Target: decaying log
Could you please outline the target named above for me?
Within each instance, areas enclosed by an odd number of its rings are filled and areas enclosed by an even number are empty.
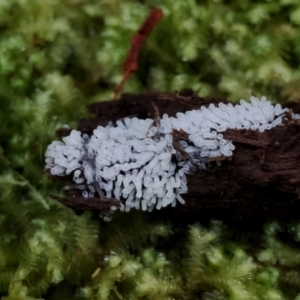
[[[298,218],[300,213],[300,126],[295,122],[287,122],[285,124],[263,132],[248,130],[236,130],[230,129],[223,133],[225,138],[233,141],[236,148],[233,153],[233,157],[228,160],[210,161],[206,170],[199,170],[188,176],[188,194],[182,195],[186,201],[185,205],[178,204],[175,208],[168,207],[161,210],[161,213],[170,216],[190,218],[205,218],[209,217],[231,220],[243,219],[252,222],[256,220]],[[161,116],[166,113],[171,116],[175,116],[176,112],[183,112],[193,109],[197,109],[201,106],[220,102],[229,103],[222,99],[207,99],[198,97],[189,91],[178,94],[170,94],[148,93],[137,95],[124,94],[119,101],[111,101],[91,104],[88,108],[94,117],[87,119],[80,120],[77,129],[89,134],[99,125],[105,125],[110,121],[114,121],[124,117],[153,118],[154,116],[152,101],[156,104]]]

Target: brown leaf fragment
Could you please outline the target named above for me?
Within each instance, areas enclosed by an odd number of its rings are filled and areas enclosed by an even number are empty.
[[[285,124],[291,126],[300,126],[300,119],[295,119],[293,116],[293,115],[295,112],[294,110],[290,109],[290,110],[284,113],[283,122]]]
[[[173,146],[175,150],[177,150],[185,161],[188,159],[188,154],[183,150],[181,145],[180,144],[180,140],[188,140],[188,133],[187,133],[183,130],[182,129],[178,130],[177,129],[173,129],[172,131],[173,141]]]
[[[178,140],[188,140],[189,134],[182,129],[178,130],[177,129],[173,129],[172,133],[173,137],[174,138]]]

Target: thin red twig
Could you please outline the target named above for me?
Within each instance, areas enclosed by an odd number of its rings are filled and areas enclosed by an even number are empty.
[[[163,16],[162,10],[158,9],[153,9],[147,18],[141,26],[135,35],[131,38],[131,47],[129,51],[123,66],[124,67],[124,71],[122,79],[120,83],[116,88],[114,92],[113,100],[117,99],[118,96],[125,82],[131,74],[131,73],[137,69],[138,65],[138,55],[146,40],[151,31],[154,27],[160,20]]]

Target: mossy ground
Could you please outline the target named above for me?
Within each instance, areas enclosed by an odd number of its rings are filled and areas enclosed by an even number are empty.
[[[136,212],[115,215],[111,223],[106,224],[88,212],[80,216],[52,200],[48,195],[61,193],[61,186],[44,175],[44,153],[47,146],[55,137],[54,132],[65,123],[74,128],[79,118],[87,116],[86,105],[93,102],[110,99],[122,76],[122,65],[130,46],[130,39],[149,12],[149,7],[161,7],[165,16],[149,37],[139,59],[139,68],[125,84],[124,91],[136,93],[149,90],[168,92],[186,88],[199,89],[202,96],[225,97],[233,101],[255,95],[265,95],[276,103],[299,98],[300,60],[300,6],[298,0],[263,1],[238,0],[234,1],[163,1],[45,0],[1,0],[0,5],[0,151],[0,292],[4,299],[254,299],[298,299],[300,277],[299,220],[287,224],[267,223],[261,233],[240,232],[214,221],[209,227],[191,223],[188,227],[179,227],[165,220],[153,222],[151,215]],[[285,240],[280,239],[284,232]]]

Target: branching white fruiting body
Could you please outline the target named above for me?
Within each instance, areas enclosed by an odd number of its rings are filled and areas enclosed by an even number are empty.
[[[153,119],[142,120],[135,118],[127,118],[117,121],[114,127],[111,123],[105,127],[100,126],[95,129],[92,136],[73,130],[69,136],[63,138],[63,142],[55,141],[50,144],[46,152],[46,169],[50,169],[51,175],[60,176],[72,175],[77,188],[82,190],[83,198],[92,198],[97,194],[101,197],[112,197],[120,200],[121,210],[128,211],[132,208],[140,208],[151,211],[154,207],[158,209],[170,205],[175,206],[177,201],[184,203],[181,194],[187,193],[186,174],[192,173],[196,168],[205,168],[205,161],[209,158],[222,156],[231,157],[235,148],[232,142],[223,138],[222,132],[228,129],[246,129],[264,131],[282,124],[283,113],[287,111],[278,104],[274,107],[264,96],[260,99],[251,96],[251,103],[241,100],[239,105],[225,104],[221,103],[217,106],[211,104],[207,107],[202,106],[199,110],[194,110],[183,113],[177,113],[176,117],[163,116],[158,127],[153,125]],[[181,148],[187,153],[188,159],[184,160],[180,153],[174,149],[172,133],[173,129],[185,131],[188,135],[188,141],[180,141]]]

